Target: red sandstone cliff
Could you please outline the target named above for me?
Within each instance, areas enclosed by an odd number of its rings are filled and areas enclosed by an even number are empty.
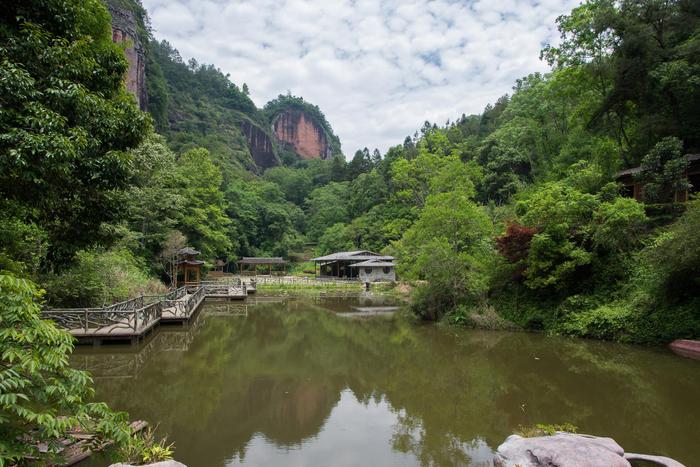
[[[267,133],[257,126],[245,120],[241,125],[241,129],[246,139],[250,153],[257,167],[264,169],[278,165],[278,160],[271,140]]]
[[[288,144],[293,150],[297,154],[303,159],[312,159],[317,158],[326,159],[331,156],[331,148],[324,131],[322,127],[315,122],[301,110],[289,109],[279,114],[275,119],[273,123],[274,134],[280,142]]]
[[[136,19],[133,12],[113,6],[108,4],[108,8],[112,18],[112,38],[115,43],[125,43],[125,52],[129,67],[125,79],[127,90],[135,96],[140,109],[145,110],[147,105],[147,93],[145,75],[145,56],[143,47],[138,38],[137,32]]]

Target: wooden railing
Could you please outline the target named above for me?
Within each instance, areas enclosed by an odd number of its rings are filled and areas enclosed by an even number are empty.
[[[186,296],[187,292],[175,294],[172,293],[180,290],[179,288],[178,290],[171,292],[173,298],[169,298],[162,301],[164,309],[170,309],[176,318],[189,318],[206,294],[205,287],[198,287],[187,297],[187,301],[181,299]],[[186,289],[185,286],[180,289]]]
[[[42,311],[42,317],[53,321],[59,326],[78,336],[140,336],[163,318],[163,311],[168,310],[167,318],[188,320],[207,295],[218,296],[245,297],[247,293],[246,284],[235,278],[226,282],[204,282],[196,286],[184,286],[161,295],[144,295],[101,308],[50,309]]]
[[[358,282],[357,278],[331,278],[319,276],[315,277],[301,277],[295,276],[273,277],[257,276],[256,281],[257,285],[296,285],[321,286],[331,284],[352,287],[358,287]]]
[[[210,281],[202,283],[202,288],[206,290],[206,295],[222,295],[232,296],[236,295],[243,296],[247,296],[247,285],[239,279],[229,281]]]
[[[42,312],[42,317],[53,321],[61,327],[74,331],[81,331],[87,334],[103,334],[112,335],[128,333],[140,334],[140,332],[159,320],[162,314],[162,302],[158,301],[146,304],[143,296],[135,299],[122,302],[102,308],[64,309],[50,309]]]

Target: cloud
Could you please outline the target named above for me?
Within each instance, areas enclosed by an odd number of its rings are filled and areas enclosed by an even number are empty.
[[[258,107],[288,90],[319,106],[341,139],[346,156],[361,147],[378,148],[383,152],[416,131],[425,120],[441,124],[460,115],[481,112],[486,104],[509,92],[516,79],[533,72],[547,70],[547,65],[538,59],[542,43],[558,41],[555,18],[578,5],[578,0],[412,0],[407,1],[343,0],[238,0],[234,2],[218,0],[142,0],[150,15],[156,38],[168,40],[186,60],[193,56],[199,63],[213,63],[238,84],[247,83]]]

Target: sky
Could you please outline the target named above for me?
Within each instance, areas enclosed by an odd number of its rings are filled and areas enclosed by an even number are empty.
[[[313,0],[141,0],[149,13],[155,37],[169,41],[185,59],[194,58],[200,63],[213,64],[238,85],[248,84],[251,97],[258,107],[288,91],[320,107],[341,140],[343,152],[351,157],[358,147],[379,148],[382,153],[419,129],[426,120],[441,124],[465,114],[480,113],[486,105],[512,90],[515,80],[533,72],[549,70],[546,63],[539,60],[539,52],[545,44],[558,42],[555,19],[578,5],[579,0],[418,0],[411,1]]]

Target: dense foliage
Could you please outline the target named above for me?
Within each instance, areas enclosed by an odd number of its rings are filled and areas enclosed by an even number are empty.
[[[87,373],[73,369],[69,366],[68,357],[73,347],[72,337],[67,333],[56,328],[53,323],[40,319],[38,302],[39,294],[33,283],[0,273],[0,366],[0,465],[13,465],[31,457],[45,462],[56,458],[68,431],[78,428],[97,436],[95,443],[109,439],[125,445],[128,441],[130,434],[124,415],[111,412],[104,404],[89,401],[93,395],[92,382]],[[40,443],[45,445],[46,449],[40,451]]]
[[[380,157],[365,150],[358,151],[344,169],[345,176],[310,192],[306,187],[306,232],[309,239],[318,241],[318,253],[358,248],[384,251],[398,256],[400,277],[428,281],[415,292],[413,309],[423,318],[438,319],[447,314],[453,322],[483,323],[483,316],[495,311],[518,326],[602,338],[647,342],[700,335],[696,295],[698,272],[691,259],[672,253],[686,243],[691,246],[699,235],[689,230],[696,216],[697,204],[671,206],[678,191],[693,190],[685,176],[689,153],[700,150],[697,129],[700,11],[694,1],[673,2],[589,0],[557,20],[563,39],[558,47],[547,46],[541,54],[552,66],[551,74],[532,74],[516,82],[512,92],[486,108],[481,115],[464,116],[443,126],[426,122],[420,131]],[[641,165],[634,178],[644,185],[644,204],[622,196],[615,172]],[[661,291],[676,284],[672,295]]]
[[[127,63],[120,48],[112,43],[109,16],[103,4],[96,0],[84,2],[46,1],[38,2],[7,2],[0,13],[0,152],[0,193],[4,222],[17,242],[3,246],[4,256],[46,256],[46,268],[60,268],[78,249],[87,245],[101,234],[99,226],[118,217],[121,208],[116,192],[127,185],[130,161],[126,151],[140,142],[148,126],[147,118],[133,105],[133,97],[127,94],[121,82]],[[44,239],[50,243],[51,249],[41,249]],[[34,243],[34,251],[28,252],[29,243]],[[22,241],[26,233],[31,239]],[[7,249],[19,248],[18,253]]]
[[[550,73],[529,75],[517,81],[511,92],[477,115],[463,116],[442,126],[430,122],[384,154],[363,147],[347,162],[340,152],[340,143],[320,109],[295,96],[282,95],[260,110],[251,101],[247,84],[237,85],[213,66],[184,61],[173,47],[152,37],[146,12],[137,0],[113,0],[113,5],[133,10],[145,52],[149,115],[140,111],[122,83],[127,64],[122,46],[112,43],[108,10],[97,0],[9,1],[0,12],[0,266],[0,408],[0,464],[38,455],[38,442],[53,448],[66,431],[78,425],[118,441],[129,441],[123,417],[92,401],[89,377],[68,367],[71,337],[39,318],[39,303],[45,296],[48,305],[95,306],[163,289],[170,279],[173,252],[187,244],[201,250],[203,260],[234,260],[240,256],[303,256],[312,247],[319,254],[351,249],[367,249],[397,255],[401,279],[418,281],[412,308],[421,318],[490,327],[508,325],[588,337],[650,343],[700,335],[700,202],[674,204],[679,191],[697,192],[685,175],[691,154],[700,150],[700,5],[691,0],[588,0],[557,20],[562,39],[558,46],[546,46],[541,55],[553,66]],[[272,140],[270,126],[278,114],[289,109],[303,110],[324,130],[334,156],[328,160],[303,160],[271,143],[275,161],[285,163],[262,172],[252,158],[244,127]],[[633,179],[644,186],[642,202],[624,197],[615,172],[637,166]],[[167,457],[168,447],[159,445],[149,452]]]

